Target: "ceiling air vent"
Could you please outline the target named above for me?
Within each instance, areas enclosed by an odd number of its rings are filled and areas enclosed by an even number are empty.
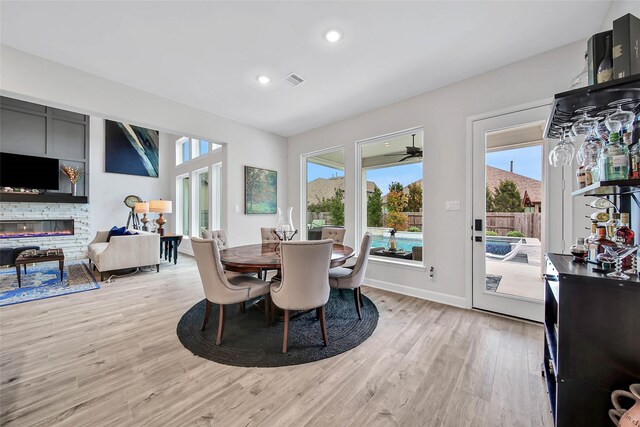
[[[286,77],[285,77],[284,81],[292,87],[295,87],[301,84],[305,81],[302,77],[294,73],[292,73]]]

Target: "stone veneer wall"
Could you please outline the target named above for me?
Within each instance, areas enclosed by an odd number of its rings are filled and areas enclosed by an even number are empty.
[[[0,248],[36,245],[44,249],[63,248],[66,260],[86,258],[87,246],[91,239],[89,228],[89,204],[55,203],[6,202],[0,202],[0,220],[15,220],[62,219],[74,219],[74,235],[66,236],[0,239]]]

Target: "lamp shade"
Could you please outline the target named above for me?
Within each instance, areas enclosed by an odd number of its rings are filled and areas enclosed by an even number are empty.
[[[149,213],[149,202],[137,202],[135,203],[134,212],[137,213]]]
[[[172,202],[169,200],[151,200],[149,203],[149,211],[155,213],[172,213]]]

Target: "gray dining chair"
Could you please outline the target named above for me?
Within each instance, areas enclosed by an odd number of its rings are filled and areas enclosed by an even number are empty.
[[[281,240],[278,237],[278,236],[275,231],[277,229],[268,227],[262,227],[261,230],[261,235],[262,243],[280,243]]]
[[[321,235],[321,239],[332,239],[335,243],[339,244],[343,244],[346,231],[346,229],[342,227],[323,227]]]
[[[372,235],[366,232],[361,243],[360,251],[353,269],[341,267],[333,268],[329,270],[329,281],[330,287],[338,289],[353,289],[356,309],[359,319],[362,319],[362,303],[361,286],[364,282],[372,240]]]
[[[281,242],[281,281],[273,283],[271,287],[271,295],[274,305],[284,310],[284,331],[282,352],[286,354],[287,348],[289,321],[290,310],[307,310],[316,309],[316,315],[320,322],[321,330],[325,346],[329,343],[326,328],[324,307],[329,298],[330,290],[328,276],[333,244],[333,240],[327,240],[286,242]]]
[[[276,243],[280,243],[281,241],[275,231],[275,228],[265,227],[261,227],[261,234],[262,244],[267,243],[271,244]],[[259,270],[259,277],[266,281],[268,272],[270,270],[264,269]]]
[[[270,290],[270,284],[255,278],[245,275],[235,275],[230,277],[226,275],[221,261],[217,242],[212,239],[203,239],[192,237],[192,246],[206,299],[205,312],[202,330],[204,330],[209,318],[212,304],[219,304],[219,312],[218,331],[215,345],[220,345],[224,329],[225,311],[225,306],[239,303],[242,311],[245,302],[264,295],[265,301],[265,323],[269,326]]]
[[[225,230],[220,229],[218,230],[203,230],[202,235],[203,239],[211,239],[215,242],[217,246],[220,251],[228,248],[228,242],[227,235]],[[237,272],[229,269],[225,266],[225,274],[229,277],[240,275],[257,275],[260,277],[261,272],[258,268],[254,271],[247,271]],[[241,309],[244,311],[244,308]]]

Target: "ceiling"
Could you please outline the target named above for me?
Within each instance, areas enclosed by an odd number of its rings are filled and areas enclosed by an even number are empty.
[[[370,2],[200,2],[180,1],[141,2],[108,1],[104,2],[4,1],[0,3],[0,41],[5,45],[284,136],[289,136],[377,108],[587,37],[598,30],[609,6],[609,1],[525,1],[503,2],[486,1]],[[321,37],[328,28],[339,28],[345,37],[333,46]],[[294,89],[281,80],[292,71],[307,80]],[[272,83],[261,87],[255,79],[260,74],[271,76]]]
[[[487,151],[498,151],[511,148],[528,146],[542,143],[545,124],[543,121],[542,123],[533,123],[487,132],[486,137],[486,147]]]

